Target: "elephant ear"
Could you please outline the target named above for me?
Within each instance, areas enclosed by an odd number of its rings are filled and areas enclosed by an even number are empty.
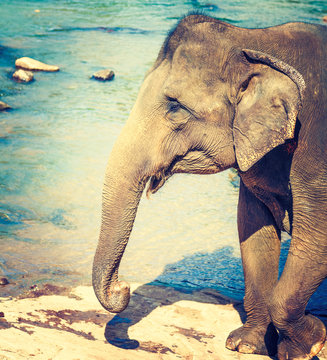
[[[271,56],[258,51],[250,50],[242,50],[250,65],[251,71],[240,87],[233,128],[235,152],[238,165],[241,171],[246,171],[272,149],[282,144],[288,139],[293,139],[297,116],[301,108],[305,83],[301,74],[291,66]]]

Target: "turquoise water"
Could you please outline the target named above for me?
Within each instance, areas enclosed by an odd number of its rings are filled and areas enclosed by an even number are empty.
[[[251,27],[269,26],[289,21],[308,21],[322,24],[322,17],[327,14],[326,1],[267,0],[233,1],[140,1],[135,0],[119,1],[62,0],[48,1],[0,0],[0,98],[14,108],[10,111],[0,113],[0,195],[0,275],[8,277],[12,285],[0,289],[3,294],[16,294],[34,284],[52,281],[65,285],[90,284],[91,267],[99,230],[102,183],[108,154],[130,111],[146,70],[151,66],[168,31],[182,15],[190,11],[204,11],[208,14],[240,26]],[[208,176],[175,175],[157,195],[142,200],[132,235],[121,265],[121,277],[128,281],[147,282],[156,281],[189,289],[209,286],[240,299],[244,290],[236,227],[236,208],[238,192],[230,182],[229,173]],[[59,73],[36,73],[32,84],[17,84],[11,80],[15,59],[23,56],[28,56],[62,68]],[[116,72],[115,81],[108,83],[101,83],[89,79],[95,71],[109,67]],[[327,309],[317,293],[316,304]],[[284,244],[284,258],[288,244],[287,240]]]

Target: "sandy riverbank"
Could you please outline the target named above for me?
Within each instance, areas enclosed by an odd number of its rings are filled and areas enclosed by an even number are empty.
[[[80,287],[70,290],[49,285],[42,291],[33,290],[24,298],[0,298],[0,360],[37,359],[73,360],[106,359],[124,360],[137,359],[185,359],[189,360],[204,359],[227,360],[231,359],[248,360],[262,360],[271,358],[258,355],[243,355],[227,350],[224,346],[225,340],[230,331],[241,325],[241,319],[244,315],[241,304],[226,298],[212,290],[204,290],[188,294],[169,288],[148,285],[132,284],[133,293],[129,307],[117,317],[102,309],[96,298],[91,287]],[[316,360],[327,360],[326,349]]]

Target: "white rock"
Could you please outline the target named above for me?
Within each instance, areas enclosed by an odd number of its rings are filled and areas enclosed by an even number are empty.
[[[13,77],[16,81],[21,82],[31,82],[34,78],[33,73],[29,71],[26,71],[22,69],[20,69],[14,72]]]
[[[109,69],[105,69],[107,70],[103,70],[97,71],[97,72],[93,74],[92,78],[97,79],[95,80],[105,81],[109,81],[113,79],[115,75],[113,71]]]
[[[15,63],[16,67],[21,68],[28,70],[41,71],[45,71],[54,72],[59,70],[59,67],[54,65],[49,65],[28,57],[22,57],[24,58],[17,59]]]
[[[7,110],[5,109],[10,109],[11,107],[7,104],[4,102],[0,101],[0,111]],[[1,278],[0,281],[0,285],[5,285],[1,282]]]

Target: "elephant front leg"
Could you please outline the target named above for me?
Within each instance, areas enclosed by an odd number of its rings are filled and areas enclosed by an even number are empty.
[[[304,241],[299,239],[296,235],[293,237],[287,261],[282,275],[272,295],[269,306],[270,311],[273,322],[279,332],[280,336],[278,348],[278,360],[309,360],[319,353],[323,346],[326,340],[326,329],[323,323],[317,318],[304,312],[309,299],[322,281],[327,275],[327,268],[326,245],[324,244],[325,250],[321,247],[315,248],[318,241]]]
[[[238,210],[238,226],[245,283],[245,288],[244,307],[247,314],[247,320],[243,326],[231,332],[226,342],[226,347],[231,350],[236,350],[242,353],[251,353],[265,355],[274,355],[277,351],[278,334],[274,326],[271,321],[267,302],[272,290],[276,284],[278,279],[278,267],[280,251],[280,232],[276,229],[274,220],[270,212],[263,203],[258,200],[241,182]]]

